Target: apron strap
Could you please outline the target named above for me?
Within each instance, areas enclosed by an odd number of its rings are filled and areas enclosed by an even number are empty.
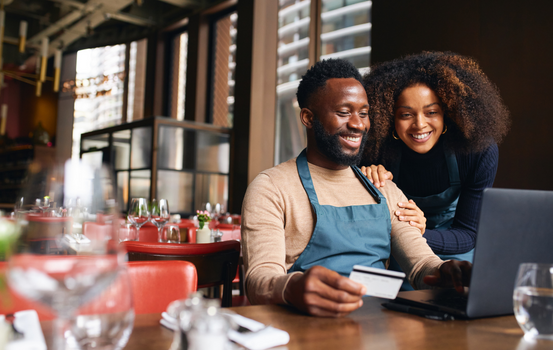
[[[376,189],[374,186],[368,179],[361,171],[357,166],[353,166],[350,168],[352,168],[354,172],[377,203],[378,204],[380,204],[382,200],[381,195]]]
[[[304,149],[297,158],[296,161],[298,173],[300,177],[303,186],[308,196],[311,203],[317,205],[319,204],[318,200],[311,177],[306,156],[306,149]]]
[[[452,149],[448,148],[447,149],[444,142],[444,152],[446,156],[446,162],[448,170],[450,185],[451,186],[460,186],[461,184],[459,172],[458,165],[455,153]]]

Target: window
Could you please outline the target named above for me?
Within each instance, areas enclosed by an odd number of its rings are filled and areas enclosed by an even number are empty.
[[[319,0],[315,1],[303,0],[281,0],[279,8],[277,82],[276,92],[277,94],[275,144],[275,165],[297,156],[306,145],[306,135],[305,130],[299,118],[300,109],[295,95],[302,76],[316,60],[331,58],[342,58],[350,61],[363,72],[370,66],[370,32],[371,28],[370,17],[371,1],[357,0]],[[311,17],[312,13],[319,13],[315,23],[311,23]]]
[[[77,52],[75,87],[74,94],[75,99],[74,110],[72,157],[78,159],[80,155],[80,137],[82,133],[115,125],[121,123],[123,115],[123,100],[125,72],[125,54],[126,44],[83,50]]]
[[[236,56],[237,12],[235,11],[218,18],[213,22],[211,32],[212,37],[211,56],[211,74],[212,88],[209,89],[210,98],[211,118],[210,122],[215,125],[231,128],[233,126],[234,106],[234,95]]]
[[[127,45],[123,44],[77,51],[76,70],[76,78],[74,82],[74,113],[72,153],[72,158],[80,158],[80,138],[83,133],[108,127],[135,120],[143,119],[144,94],[146,63],[146,53],[147,39],[130,43],[127,57]],[[127,106],[124,110],[124,99],[125,95],[127,99]],[[125,65],[128,58],[128,72],[125,71]],[[128,78],[127,88],[125,84],[125,78]]]

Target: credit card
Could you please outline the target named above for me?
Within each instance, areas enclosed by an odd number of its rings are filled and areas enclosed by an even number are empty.
[[[393,271],[358,265],[355,265],[349,277],[354,281],[364,285],[367,289],[366,295],[389,299],[395,299],[405,277],[405,273],[401,272]]]

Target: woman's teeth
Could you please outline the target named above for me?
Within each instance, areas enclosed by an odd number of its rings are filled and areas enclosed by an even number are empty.
[[[428,133],[420,134],[412,134],[413,137],[417,139],[423,139],[430,135],[430,132],[426,132]]]

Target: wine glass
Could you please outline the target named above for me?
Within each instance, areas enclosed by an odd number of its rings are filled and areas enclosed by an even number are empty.
[[[121,267],[125,265],[125,251],[110,237],[114,237],[116,220],[105,224],[102,230],[107,233],[100,239],[89,238],[82,244],[72,238],[74,218],[70,216],[60,217],[47,217],[40,213],[26,213],[18,216],[21,231],[16,242],[14,242],[8,262],[7,279],[11,289],[23,297],[47,306],[56,316],[53,326],[53,344],[50,348],[64,350],[71,336],[70,325],[80,307],[95,300],[102,292],[116,281]],[[62,204],[66,207],[71,202],[79,198],[93,216],[101,213],[115,217],[119,215],[111,172],[105,168],[93,168],[79,161],[70,160],[64,164],[53,164],[46,166],[38,164],[29,167],[28,182],[21,197],[31,199],[49,197],[49,202]],[[129,294],[125,294],[128,299],[133,297]],[[32,201],[23,205],[33,205]]]
[[[151,222],[157,227],[158,231],[158,241],[162,243],[161,233],[164,225],[169,221],[170,217],[168,202],[166,199],[161,199],[158,201],[155,199],[153,199],[150,206],[151,210]]]
[[[147,200],[144,198],[132,198],[130,206],[128,216],[128,220],[136,227],[138,240],[140,238],[139,233],[140,228],[147,222],[150,220],[150,213]]]
[[[133,299],[128,296],[132,294],[132,287],[127,269],[125,266],[118,266],[115,272],[117,276],[114,282],[105,289],[100,295],[90,302],[84,305],[77,311],[76,316],[71,320],[69,325],[70,335],[68,342],[77,348],[82,350],[95,349],[109,349],[118,350],[123,348],[126,344],[131,334],[134,321],[134,316]]]

